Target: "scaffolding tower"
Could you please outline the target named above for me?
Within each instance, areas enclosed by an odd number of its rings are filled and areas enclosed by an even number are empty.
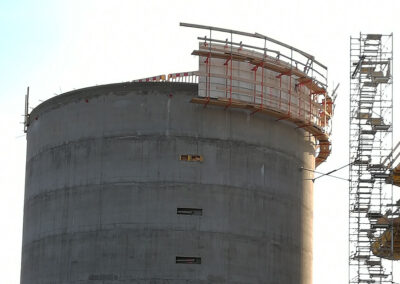
[[[350,37],[350,95],[349,178],[349,283],[393,283],[393,260],[382,258],[371,250],[371,245],[381,236],[389,230],[393,237],[393,226],[388,222],[382,222],[382,220],[392,220],[394,211],[393,192],[393,186],[390,181],[390,169],[386,166],[390,163],[393,146],[393,84],[392,64],[393,54],[393,36],[378,34],[361,34],[357,37]],[[393,244],[387,247],[392,250],[388,255],[393,254]]]

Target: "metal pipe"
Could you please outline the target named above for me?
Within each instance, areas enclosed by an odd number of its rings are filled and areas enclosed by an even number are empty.
[[[274,39],[261,34],[256,32],[255,33],[251,33],[234,30],[215,27],[195,24],[185,23],[180,23],[180,26],[187,27],[202,29],[212,30],[222,32],[231,33],[245,36],[257,38],[264,39],[279,45],[295,51],[312,60],[325,69],[327,69],[327,67],[319,62],[315,60],[314,56],[311,55],[294,47]]]
[[[250,45],[240,44],[242,43],[229,42],[215,39],[211,39],[204,37],[199,37],[196,39],[201,40],[205,40],[213,42],[222,43],[230,43],[228,44],[244,47],[253,48],[259,50],[264,50],[263,48]],[[294,62],[303,66],[305,66],[307,65],[295,59],[291,59],[291,58],[283,54],[276,50],[266,49],[266,51],[273,52],[277,54],[279,55],[277,56],[283,57]],[[326,76],[321,73],[313,68],[311,68],[311,70],[319,75],[325,80],[326,80]],[[316,81],[321,84],[323,88],[326,88],[327,84],[325,84],[317,80]]]

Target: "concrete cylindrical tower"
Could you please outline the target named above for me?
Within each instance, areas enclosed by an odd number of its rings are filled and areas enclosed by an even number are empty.
[[[251,114],[244,110],[192,104],[190,100],[197,95],[197,84],[173,83],[123,83],[93,87],[74,91],[53,98],[43,103],[32,111],[27,136],[28,141],[21,284],[149,283],[312,283],[312,206],[313,186],[311,181],[305,179],[301,167],[314,168],[314,144],[308,133],[291,124],[260,113]]]

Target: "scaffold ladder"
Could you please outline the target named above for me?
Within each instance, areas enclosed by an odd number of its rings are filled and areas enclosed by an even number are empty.
[[[391,224],[383,221],[391,219],[393,200],[393,185],[386,182],[390,174],[389,169],[383,165],[385,160],[393,151],[393,90],[392,85],[393,77],[391,68],[393,55],[393,35],[365,34],[361,34],[357,37],[350,37],[350,94],[349,175],[349,283],[393,283],[393,261],[380,257],[372,249],[373,244],[386,232],[392,230]]]

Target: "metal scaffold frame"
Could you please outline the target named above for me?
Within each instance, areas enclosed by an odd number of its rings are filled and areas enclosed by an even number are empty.
[[[297,129],[303,129],[314,143],[316,152],[315,167],[325,162],[331,152],[331,144],[330,137],[336,96],[335,91],[330,95],[328,91],[328,69],[313,56],[292,46],[258,33],[252,33],[216,27],[185,23],[180,23],[180,26],[199,29],[208,32],[205,36],[196,38],[200,41],[197,49],[191,53],[199,57],[199,71],[185,72],[155,76],[134,80],[139,83],[156,82],[189,82],[198,84],[198,96],[192,99],[191,103],[202,104],[205,109],[208,105],[221,106],[226,110],[232,108],[237,108],[249,110],[251,115],[262,113],[274,118],[278,121],[284,120],[294,124]]]
[[[258,33],[251,33],[209,26],[181,23],[181,26],[199,29],[208,31],[208,35],[198,38],[200,47],[191,54],[199,56],[199,88],[198,97],[191,100],[192,103],[201,104],[205,107],[209,105],[221,106],[226,109],[235,108],[248,109],[252,115],[256,113],[263,113],[275,117],[277,121],[284,120],[292,123],[311,134],[310,138],[315,141],[317,153],[315,161],[316,167],[325,161],[331,152],[331,143],[329,138],[331,130],[331,119],[334,107],[334,98],[329,95],[327,89],[327,67],[316,60],[313,56],[294,47]]]
[[[393,243],[386,248],[379,248],[375,247],[382,235],[387,232],[393,236],[393,224],[389,223],[395,218],[393,196],[393,185],[390,179],[390,169],[389,164],[392,159],[393,141],[393,71],[393,35],[369,34],[361,34],[357,37],[350,37],[350,93],[349,174],[349,283],[393,283],[393,263],[390,259],[393,254]],[[382,254],[384,249],[388,250],[383,259]]]

